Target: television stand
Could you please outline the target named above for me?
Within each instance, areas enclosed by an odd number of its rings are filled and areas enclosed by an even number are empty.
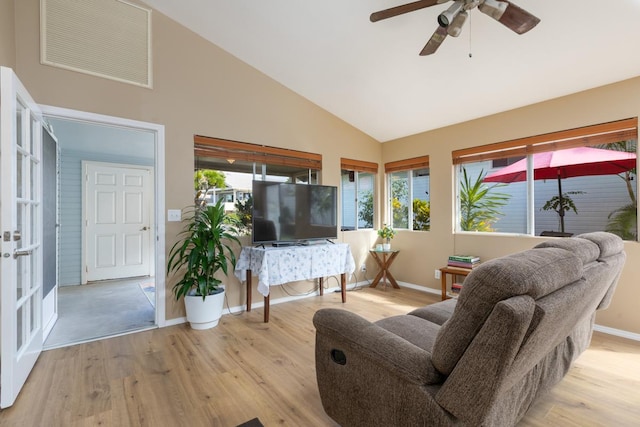
[[[256,275],[258,279],[258,285],[257,289],[264,297],[264,323],[269,322],[270,287],[303,280],[319,279],[319,294],[323,295],[323,278],[331,276],[340,275],[340,290],[342,298],[342,303],[346,303],[346,275],[355,272],[355,262],[348,244],[344,243],[334,244],[327,243],[305,246],[294,245],[277,250],[271,247],[262,248],[247,246],[243,247],[237,261],[234,272],[236,277],[241,281],[246,281],[246,302],[247,312],[251,311],[252,281],[252,274]],[[283,263],[291,260],[295,260],[297,268],[281,268]]]

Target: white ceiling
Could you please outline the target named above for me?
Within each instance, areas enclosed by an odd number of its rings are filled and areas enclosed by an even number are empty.
[[[62,151],[77,151],[91,153],[100,153],[104,155],[121,155],[125,153],[130,158],[140,160],[153,160],[155,153],[155,137],[153,133],[145,131],[66,119],[50,117],[46,119],[52,127]]]
[[[402,0],[334,0],[312,1],[277,0],[143,0],[149,5],[187,27],[292,90],[381,142],[457,123],[622,80],[640,75],[640,0],[618,0],[611,2],[597,0],[515,0],[516,4],[542,19],[536,28],[523,35],[519,35],[475,9],[458,39],[449,36],[434,55],[421,58],[418,54],[437,26],[436,17],[450,5],[442,4],[374,23],[368,20],[372,12],[407,3]]]

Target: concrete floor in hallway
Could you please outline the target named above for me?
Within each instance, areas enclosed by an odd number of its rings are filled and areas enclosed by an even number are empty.
[[[135,330],[147,329],[155,325],[155,291],[153,277],[139,277],[95,282],[84,285],[72,286],[60,286],[58,293],[58,311],[59,317],[51,332],[44,343],[44,350],[92,340]]]

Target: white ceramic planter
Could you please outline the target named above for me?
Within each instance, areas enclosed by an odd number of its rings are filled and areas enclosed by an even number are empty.
[[[384,243],[383,246],[383,250],[387,251],[391,250],[391,244],[389,243]]]
[[[201,296],[188,296],[184,297],[187,321],[190,323],[191,328],[198,330],[208,329],[217,326],[218,322],[221,317],[224,304],[224,288],[222,291],[214,295],[209,295],[203,300]]]

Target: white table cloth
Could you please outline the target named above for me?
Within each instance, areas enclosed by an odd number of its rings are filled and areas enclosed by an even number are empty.
[[[269,295],[269,290],[271,286],[297,281],[337,275],[344,273],[351,274],[355,271],[355,262],[348,244],[344,243],[334,244],[314,244],[306,246],[266,247],[243,247],[236,264],[235,275],[240,281],[246,281],[246,270],[251,270],[253,275],[258,277],[258,291],[265,297]]]

